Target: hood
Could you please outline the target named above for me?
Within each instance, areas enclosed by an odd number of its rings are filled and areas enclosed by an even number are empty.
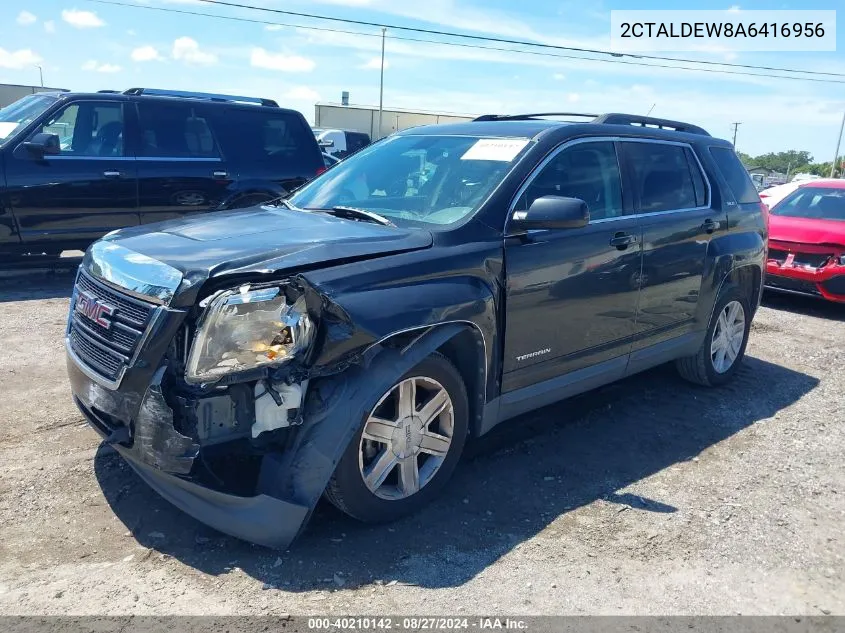
[[[845,221],[809,219],[774,215],[769,215],[769,239],[773,241],[793,242],[816,245],[834,245],[845,246]]]
[[[260,272],[273,273],[340,262],[346,260],[374,257],[427,248],[433,243],[432,234],[424,230],[398,228],[338,218],[321,213],[294,211],[281,207],[263,206],[245,209],[197,215],[182,219],[123,229],[100,240],[100,252],[111,251],[125,253],[124,249],[142,255],[144,261],[154,260],[181,274],[184,287],[197,288],[206,279],[239,273]]]

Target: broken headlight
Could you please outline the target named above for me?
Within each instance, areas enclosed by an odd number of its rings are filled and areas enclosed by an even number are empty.
[[[213,300],[208,307],[191,348],[187,365],[186,380],[192,383],[213,382],[227,375],[263,367],[283,364],[308,347],[313,336],[313,325],[306,312],[304,296],[291,302],[279,288],[252,290],[245,286],[237,290],[224,292]]]

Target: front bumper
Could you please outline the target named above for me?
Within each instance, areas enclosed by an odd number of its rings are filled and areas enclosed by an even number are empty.
[[[172,426],[172,413],[163,401],[154,379],[144,394],[125,390],[115,391],[102,386],[92,379],[78,365],[70,353],[66,361],[75,403],[91,426],[117,451],[146,483],[169,502],[196,519],[222,532],[247,541],[273,548],[286,548],[304,527],[311,510],[309,504],[296,503],[260,493],[253,496],[240,496],[215,490],[191,480],[190,473],[199,448],[191,439],[181,435]]]
[[[781,264],[773,260],[768,260],[766,268],[765,286],[772,290],[821,298],[833,302],[845,303],[845,266],[838,264],[831,264],[818,268],[814,268],[807,266]]]

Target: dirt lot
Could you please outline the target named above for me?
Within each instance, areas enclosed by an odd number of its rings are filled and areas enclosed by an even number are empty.
[[[72,276],[29,275],[0,281],[0,614],[308,614],[779,614],[845,614],[845,430],[845,309],[789,298],[771,298],[755,320],[745,368],[730,387],[712,391],[690,387],[666,367],[514,421],[472,448],[447,495],[420,515],[386,527],[362,527],[323,503],[304,537],[287,554],[250,546],[207,529],[158,498],[88,429],[71,402],[65,374],[62,337]]]

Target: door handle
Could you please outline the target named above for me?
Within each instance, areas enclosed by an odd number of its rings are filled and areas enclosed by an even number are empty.
[[[224,179],[228,178],[228,172],[220,170],[218,171],[214,171],[212,176],[216,179]]]
[[[707,233],[712,233],[720,228],[720,222],[711,219],[707,219],[700,227]]]
[[[103,176],[106,178],[118,178],[122,176],[122,173],[119,171],[113,171],[107,170],[103,172]]]
[[[610,245],[615,247],[619,250],[625,250],[629,245],[637,243],[638,239],[635,235],[622,232],[618,232],[610,240]]]

